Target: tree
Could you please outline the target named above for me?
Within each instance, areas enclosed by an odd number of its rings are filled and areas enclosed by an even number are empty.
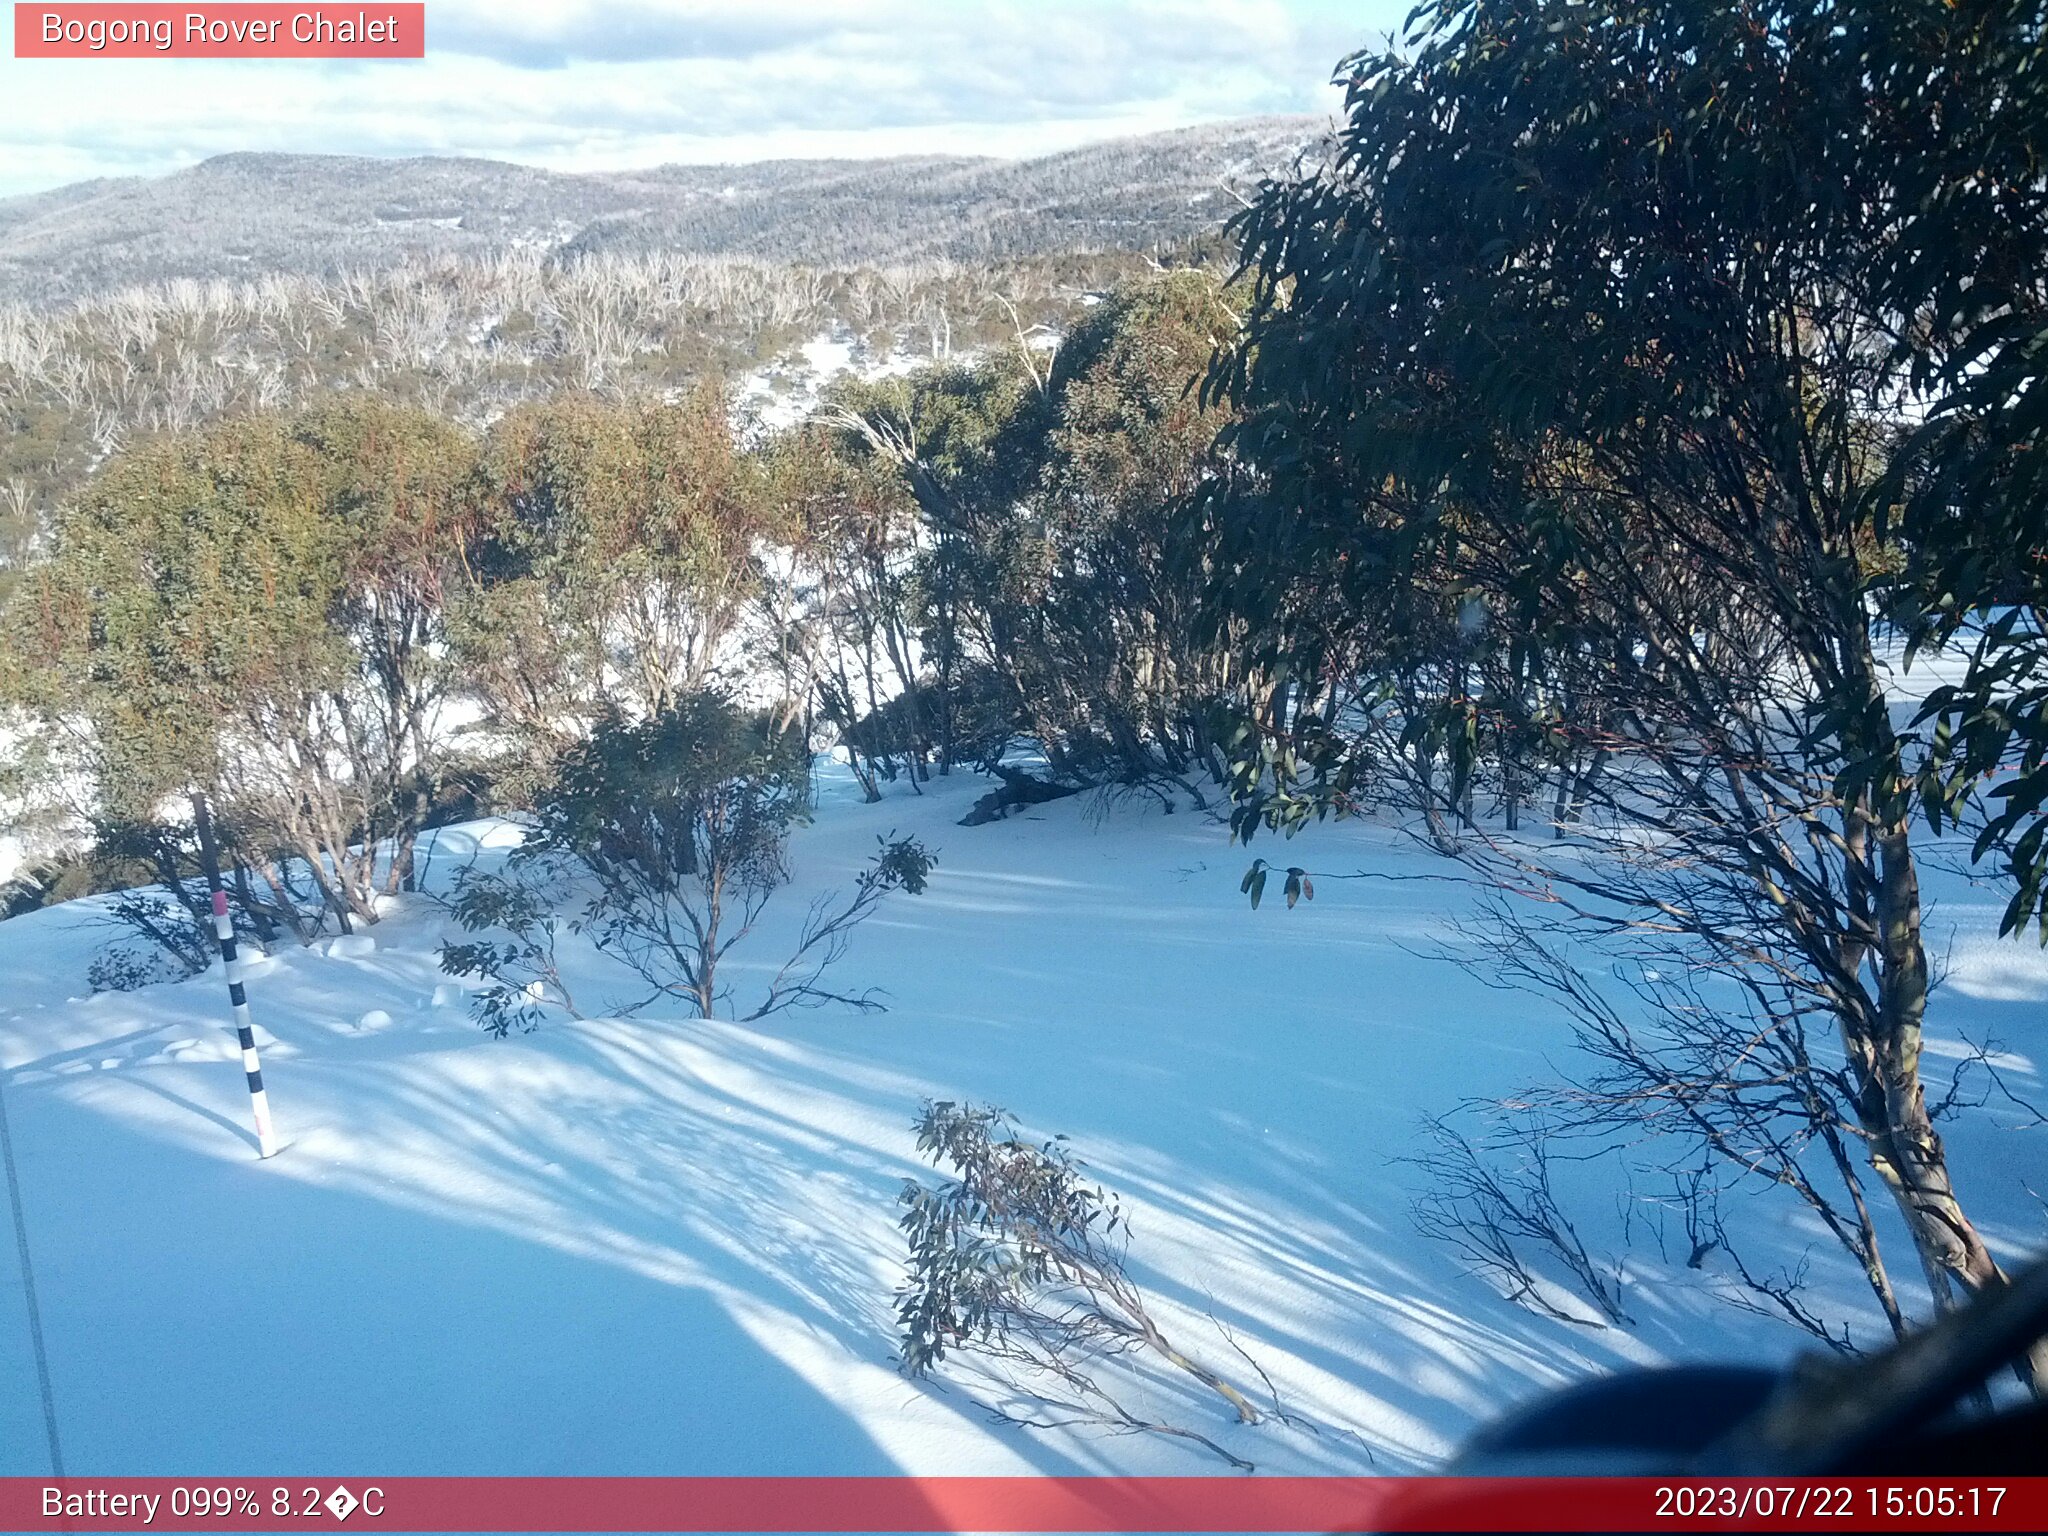
[[[484,526],[455,628],[458,655],[493,727],[523,753],[532,783],[545,778],[549,763],[606,715],[648,720],[733,669],[742,624],[761,578],[757,544],[771,530],[753,469],[735,444],[721,393],[702,388],[679,404],[572,397],[512,412],[494,426],[483,449]]]
[[[1044,599],[1029,630],[1041,655],[1033,713],[1040,735],[1080,743],[1096,737],[1102,753],[1129,778],[1184,775],[1198,763],[1207,769],[1206,711],[1232,682],[1227,649],[1198,639],[1198,617],[1206,569],[1206,528],[1180,515],[1218,470],[1214,445],[1229,408],[1200,394],[1199,376],[1218,346],[1237,333],[1239,295],[1203,272],[1181,271],[1121,288],[1077,325],[1058,352],[1046,383],[1053,410],[1037,492],[1035,540],[1044,572]]]
[[[196,786],[220,801],[237,858],[271,885],[275,910],[295,921],[300,908],[281,860],[297,859],[334,914],[375,922],[378,898],[404,883],[443,745],[435,709],[445,684],[438,655],[441,589],[463,539],[468,446],[457,432],[415,413],[354,401],[291,418],[257,417],[138,447],[111,464],[61,515],[52,559],[35,569],[14,617],[23,694],[46,727],[67,737],[92,778],[96,819],[152,824],[162,802]]]
[[[344,726],[344,748],[356,777],[379,787],[392,839],[385,889],[412,888],[415,842],[438,795],[452,752],[443,708],[454,690],[447,619],[477,533],[473,445],[457,428],[422,412],[372,400],[352,399],[313,406],[293,419],[293,437],[310,449],[324,470],[323,515],[339,527],[346,542],[340,585],[328,616],[359,666],[367,723]]]
[[[1853,20],[1878,91],[1918,101],[1918,111],[1891,113],[1874,125],[1871,153],[1890,162],[1890,198],[1880,211],[1887,236],[1878,275],[1894,308],[1915,318],[1895,342],[1930,407],[1879,496],[1879,513],[1916,554],[1895,610],[1920,653],[1967,646],[1973,653],[1965,676],[1930,691],[1920,720],[1938,723],[1938,748],[1922,773],[1926,806],[1936,827],[1955,815],[1978,820],[1977,858],[1998,850],[2014,883],[2005,930],[2035,922],[2048,942],[2048,464],[2048,195],[2039,172],[2048,149],[2048,52],[2039,5],[1921,8],[1902,29],[1887,8]]]
[[[1217,343],[1237,329],[1234,296],[1208,274],[1183,270],[1121,287],[1076,326],[1047,364],[1020,342],[1016,355],[971,368],[951,366],[840,393],[826,419],[864,476],[886,469],[921,516],[886,569],[899,591],[871,578],[896,626],[913,603],[920,619],[915,646],[890,638],[889,652],[915,716],[929,717],[943,763],[954,756],[956,706],[976,674],[994,680],[1057,774],[1070,781],[1176,779],[1207,758],[1206,707],[1230,682],[1228,651],[1194,639],[1207,548],[1203,530],[1178,516],[1216,469],[1213,447],[1228,408],[1199,395],[1198,380]],[[932,672],[930,704],[918,708],[921,666]]]
[[[786,690],[815,699],[818,716],[836,731],[868,800],[880,800],[880,782],[907,771],[914,784],[931,739],[938,737],[944,767],[948,713],[941,703],[938,722],[929,718],[918,676],[923,660],[918,568],[926,542],[915,503],[894,468],[848,450],[840,432],[812,424],[773,442],[766,456],[773,497],[790,512],[795,537],[793,580],[777,585],[794,589],[797,612],[778,625],[787,638]],[[893,714],[886,709],[893,691],[900,700]]]
[[[1008,358],[973,365],[940,364],[903,378],[846,386],[836,390],[821,418],[835,452],[869,480],[886,477],[920,514],[899,551],[870,543],[870,586],[895,624],[915,621],[915,644],[883,634],[892,670],[901,684],[914,739],[928,731],[943,769],[956,760],[956,697],[974,661],[991,667],[1002,680],[1012,710],[1021,714],[1031,690],[1017,670],[1020,647],[1014,616],[1032,594],[1019,588],[1019,561],[1027,536],[1019,505],[1037,465],[1041,398],[1035,375]],[[929,667],[929,690],[919,681]]]
[[[1903,26],[1843,22],[1842,8],[1601,0],[1594,4],[1444,0],[1419,8],[1408,48],[1347,61],[1349,117],[1329,168],[1267,188],[1237,222],[1256,287],[1245,336],[1211,381],[1248,414],[1229,438],[1246,472],[1230,486],[1219,622],[1239,624],[1251,653],[1302,678],[1342,662],[1382,681],[1367,705],[1393,714],[1395,739],[1444,743],[1443,811],[1458,814],[1486,753],[1530,741],[1607,763],[1576,841],[1666,849],[1663,873],[1647,881],[1614,864],[1490,841],[1476,855],[1498,879],[1578,911],[1591,927],[1675,933],[1730,980],[1822,1009],[1839,1037],[1839,1124],[1894,1200],[1938,1304],[2003,1281],[1956,1191],[1920,1078],[1930,973],[1920,923],[1912,790],[1921,746],[1888,709],[1881,611],[1914,558],[1874,512],[1900,451],[1899,406],[1921,382],[1900,340],[1910,321],[1884,271],[1895,168],[1865,126],[1920,113],[1914,82],[1941,74],[1936,7],[1879,7]],[[1255,727],[1310,754],[1260,778],[1240,826],[1295,823],[1372,778],[1371,736],[1274,708]],[[1459,640],[1428,691],[1399,698],[1418,640],[1451,625]],[[1479,688],[1484,652],[1513,688]]]
[[[607,721],[564,755],[553,783],[538,799],[533,833],[513,856],[512,878],[468,885],[455,911],[467,931],[506,928],[512,941],[445,946],[441,964],[452,974],[491,976],[496,985],[480,999],[479,1015],[497,1033],[533,1017],[513,993],[570,1007],[554,958],[554,923],[535,892],[567,873],[585,879],[592,894],[572,925],[652,987],[650,995],[617,1011],[632,1013],[660,999],[681,1002],[698,1017],[715,1018],[734,996],[723,966],[730,952],[750,935],[770,897],[788,878],[785,856],[789,831],[808,815],[809,757],[801,736],[708,690],[686,695],[646,721]],[[934,860],[914,838],[885,839],[850,891],[817,897],[790,953],[744,1018],[759,1019],[786,1008],[839,1002],[867,1011],[881,1006],[871,992],[841,993],[824,986],[823,973],[844,955],[851,932],[891,892],[921,893]]]

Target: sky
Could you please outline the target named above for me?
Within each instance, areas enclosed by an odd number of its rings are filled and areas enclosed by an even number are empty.
[[[851,157],[928,152],[1032,156],[1106,138],[1249,115],[1334,112],[1340,97],[1327,81],[1338,58],[1397,29],[1412,0],[745,0],[622,0],[618,3],[549,3],[545,0],[429,0],[424,61],[21,60],[13,57],[11,7],[0,8],[9,35],[0,68],[0,197],[97,177],[160,174],[224,152],[257,150],[375,155],[462,154],[578,171],[805,156]]]

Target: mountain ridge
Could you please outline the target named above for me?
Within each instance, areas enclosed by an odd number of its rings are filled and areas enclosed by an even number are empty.
[[[655,249],[840,266],[986,260],[1081,249],[1147,249],[1184,240],[1220,222],[1232,187],[1283,168],[1319,136],[1319,118],[1245,118],[1107,141],[1031,158],[933,155],[661,165],[629,171],[571,172],[461,156],[374,157],[243,151],[215,156],[165,176],[104,178],[0,200],[0,300],[47,304],[181,278],[212,279],[385,267],[411,257],[537,248],[569,257]]]

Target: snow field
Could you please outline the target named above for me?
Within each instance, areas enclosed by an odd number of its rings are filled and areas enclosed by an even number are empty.
[[[1176,1344],[1241,1383],[1252,1375],[1218,1325],[1269,1373],[1287,1408],[1321,1430],[1234,1426],[1214,1398],[1155,1382],[1138,1399],[1275,1473],[1423,1471],[1505,1406],[1592,1369],[1687,1358],[1786,1358],[1801,1336],[1713,1299],[1710,1277],[1632,1250],[1626,1294],[1633,1330],[1562,1324],[1506,1302],[1413,1230],[1406,1211],[1422,1175],[1407,1163],[1421,1117],[1552,1077],[1571,1051],[1565,1022],[1542,1004],[1419,951],[1447,941],[1469,894],[1436,881],[1320,881],[1314,903],[1248,912],[1237,883],[1252,852],[1333,872],[1433,873],[1447,867],[1390,828],[1354,822],[1244,851],[1206,816],[1066,800],[978,829],[953,824],[988,782],[963,773],[865,806],[842,770],[826,768],[818,819],[793,842],[796,879],[732,959],[742,995],[778,964],[812,894],[848,880],[885,832],[917,833],[940,858],[926,895],[893,897],[859,933],[835,980],[887,989],[889,1013],[794,1012],[749,1025],[661,1018],[561,1020],[501,1043],[479,1031],[433,953],[451,925],[427,898],[403,898],[373,931],[279,950],[252,965],[248,985],[284,1152],[258,1162],[219,972],[130,994],[83,995],[86,958],[108,935],[87,901],[0,923],[0,1049],[69,1470],[75,1474],[744,1474],[1221,1472],[1224,1463],[1162,1439],[992,1425],[956,1373],[914,1383],[895,1371],[891,1296],[903,1267],[896,1192],[921,1174],[909,1128],[922,1096],[997,1102],[1040,1135],[1058,1133],[1133,1209],[1132,1268]],[[2048,957],[1994,938],[2001,894],[1940,875],[1928,932],[1951,966],[1929,1057],[1957,1060],[1963,1035],[1999,1038],[2012,1087],[2038,1099]],[[2003,1258],[2042,1241],[2048,1133],[1996,1098],[1947,1133],[1965,1199]],[[0,1244],[0,1475],[47,1470],[12,1240]],[[1866,1312],[1855,1275],[1791,1206],[1729,1212],[1757,1256],[1792,1264],[1810,1250],[1817,1301]],[[517,828],[485,822],[440,833],[429,880],[503,859]],[[577,941],[567,946],[570,982],[589,1013],[634,994],[631,977]],[[1564,1193],[1596,1251],[1618,1249],[1616,1191],[1588,1169]],[[1888,1228],[1894,1272],[1911,1288],[1910,1249]]]

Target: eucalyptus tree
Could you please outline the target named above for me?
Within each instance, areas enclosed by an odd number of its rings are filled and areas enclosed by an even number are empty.
[[[705,387],[676,402],[570,396],[511,412],[492,427],[481,452],[482,525],[454,626],[458,653],[490,726],[520,753],[537,782],[556,758],[605,718],[648,719],[734,672],[760,581],[762,542],[775,530],[758,474],[735,440],[722,393]]]
[[[1918,107],[1880,120],[1877,149],[1891,165],[1882,283],[1895,308],[1916,318],[1898,342],[1931,406],[1903,452],[1879,508],[1917,555],[1897,609],[1920,649],[1969,649],[1973,664],[1965,675],[1931,691],[1922,718],[1938,723],[1938,747],[1922,778],[1934,822],[1959,814],[1977,824],[1979,858],[1996,851],[2014,883],[2006,930],[2035,924],[2048,942],[2048,10],[2037,4],[1965,6],[1918,16],[1911,48],[1885,45],[1883,11],[1862,21],[1875,90]]]
[[[1033,375],[1010,358],[928,366],[906,377],[845,384],[834,390],[820,419],[830,451],[871,484],[878,473],[894,481],[898,504],[906,497],[918,514],[886,551],[874,545],[867,582],[886,618],[882,634],[892,671],[900,683],[913,737],[930,740],[942,769],[956,756],[956,692],[975,662],[992,669],[1018,718],[1024,718],[1033,691],[1022,669],[1027,642],[1018,613],[1030,600],[1018,583],[1029,535],[1023,501],[1041,456],[1038,429],[1041,397]],[[932,685],[927,698],[920,679],[927,671]]]
[[[945,761],[957,732],[952,710],[959,685],[974,672],[997,682],[1008,709],[1040,745],[1056,773],[1078,780],[1179,776],[1205,755],[1204,708],[1228,683],[1229,652],[1195,638],[1208,541],[1180,515],[1215,470],[1215,443],[1229,408],[1200,396],[1200,375],[1217,345],[1236,333],[1235,298],[1214,276],[1189,269],[1120,286],[1071,329],[1047,363],[1022,346],[973,366],[948,365],[839,392],[827,417],[842,458],[891,471],[919,519],[903,536],[914,558],[899,563],[902,597],[890,610],[917,609],[916,644],[890,648],[913,704],[923,668],[937,685],[927,713]]]
[[[467,538],[470,446],[461,434],[423,414],[372,402],[348,400],[292,417],[250,417],[136,446],[104,469],[59,514],[50,557],[30,570],[10,616],[18,695],[90,775],[95,819],[148,824],[188,790],[209,792],[240,839],[240,855],[271,883],[281,915],[297,914],[290,859],[340,918],[378,919],[378,898],[405,883],[447,739],[438,708],[448,686],[441,646],[444,594]]]
[[[1799,1065],[1788,1137],[1819,1154],[1813,1115],[1862,1157],[1839,1160],[1841,1199],[1861,1212],[1864,1176],[1890,1193],[1938,1305],[2003,1280],[1954,1182],[1921,1079],[1930,972],[1921,926],[1915,792],[1926,746],[1892,709],[1885,611],[1914,589],[1922,553],[1883,512],[1906,464],[1912,415],[1942,408],[1944,380],[1916,331],[1942,316],[1969,250],[1936,256],[1951,220],[1925,203],[1937,108],[1999,108],[1996,77],[1950,80],[1948,46],[1976,28],[2039,44],[2038,9],[1909,3],[1724,5],[1693,0],[1439,0],[1417,8],[1405,46],[1347,60],[1348,116],[1327,167],[1268,186],[1235,223],[1255,287],[1245,335],[1212,374],[1211,392],[1238,404],[1215,615],[1257,660],[1301,678],[1348,669],[1380,684],[1355,713],[1306,720],[1280,700],[1247,733],[1240,829],[1312,817],[1383,772],[1384,736],[1348,722],[1392,718],[1394,738],[1440,745],[1448,806],[1502,742],[1538,743],[1553,762],[1603,758],[1606,776],[1560,796],[1592,802],[1564,848],[1481,837],[1469,856],[1599,934],[1681,947],[1724,984],[1705,1003],[1750,1009]],[[1671,997],[1661,1015],[1669,1048],[1638,1063],[1640,1106],[1677,1106],[1738,1175],[1768,1167],[1724,1134],[1755,1100],[1752,1058],[1701,1060],[1682,1022],[1702,998]],[[1867,1276],[1895,1327],[1903,1324],[1867,1220]],[[1833,1028],[1833,1052],[1810,1051],[1803,1031],[1817,1019]],[[1900,260],[1900,228],[1916,230],[1921,260]],[[2018,202],[2037,208],[2038,160]]]

